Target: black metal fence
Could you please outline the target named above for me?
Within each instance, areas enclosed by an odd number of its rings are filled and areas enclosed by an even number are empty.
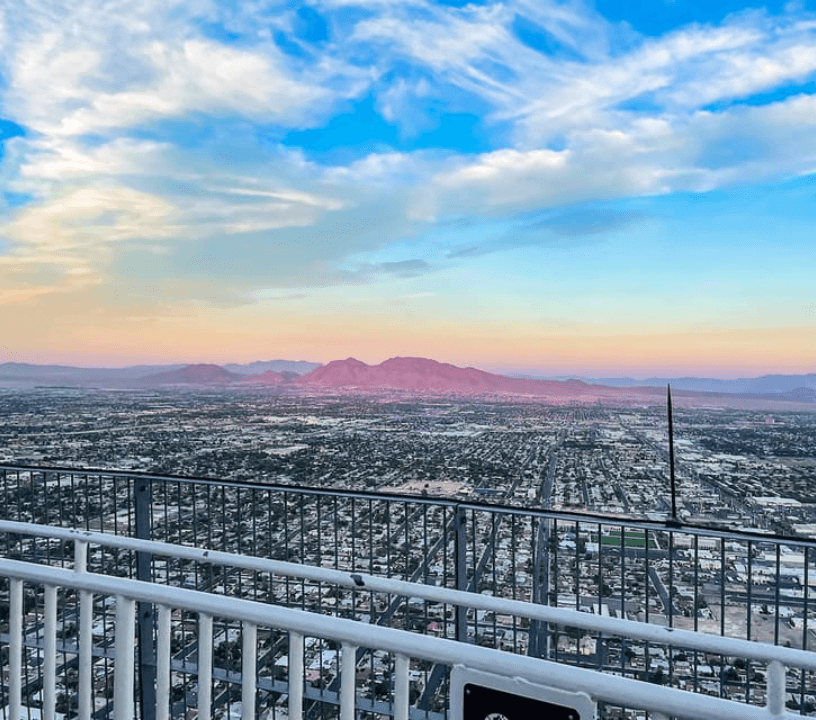
[[[445,499],[151,475],[139,473],[1,465],[0,470],[0,514],[7,519],[80,528],[396,578],[766,642],[812,648],[815,542],[805,539],[640,519],[449,501]],[[303,608],[457,639],[724,696],[756,701],[764,686],[757,669],[733,664],[729,658],[686,653],[680,648],[656,648],[557,627],[411,599],[350,593],[322,584],[188,562],[160,560],[141,554],[99,552],[89,557],[89,569]],[[36,554],[43,563],[71,563],[70,550],[47,543],[40,548],[6,535],[0,542],[7,556]],[[155,629],[150,607],[140,611],[143,707],[150,706],[152,652]],[[816,687],[808,672],[789,677],[789,706],[806,715],[816,711]],[[427,667],[417,707],[436,713],[440,686]],[[179,658],[185,658],[186,638],[179,639]]]

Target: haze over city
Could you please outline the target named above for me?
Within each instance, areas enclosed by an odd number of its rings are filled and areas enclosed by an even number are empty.
[[[0,1],[0,361],[108,366],[168,362],[248,362],[274,357],[323,362],[350,356],[375,364],[394,356],[418,356],[493,371],[546,375],[751,377],[767,373],[812,373],[816,346],[813,233],[816,156],[816,16],[811,2],[715,3],[458,2],[168,3]]]

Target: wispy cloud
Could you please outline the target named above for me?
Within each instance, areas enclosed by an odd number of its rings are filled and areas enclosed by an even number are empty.
[[[516,223],[517,214],[546,213],[524,229],[527,238],[568,238],[605,233],[638,220],[592,204],[612,200],[710,189],[797,176],[816,168],[816,97],[805,86],[816,78],[816,27],[812,13],[749,11],[646,38],[581,2],[515,0],[453,7],[419,0],[409,2],[324,0],[307,13],[289,3],[226,3],[0,0],[0,115],[25,128],[25,135],[3,141],[0,180],[5,188],[31,200],[19,208],[0,204],[1,280],[9,303],[31,297],[49,284],[24,282],[16,268],[41,268],[55,287],[83,289],[77,279],[113,286],[129,273],[136,293],[157,278],[195,295],[208,279],[230,296],[252,301],[305,288],[414,278],[439,270],[438,257],[465,263],[505,245],[500,232],[493,242],[470,236],[482,217]],[[353,156],[343,162],[320,162],[290,139],[289,131],[328,128],[331,120],[365,100],[383,123],[398,127],[402,148],[391,148],[354,127],[336,142],[350,144]],[[449,231],[437,252],[382,262],[382,250],[441,227]],[[481,146],[462,139],[430,148],[422,135],[431,127],[443,139],[447,119],[469,113]],[[538,46],[529,38],[536,34],[548,41]]]
[[[485,248],[478,246],[467,246],[469,247],[456,248],[448,252],[446,256],[447,259],[454,259],[475,257],[485,252]]]
[[[610,208],[586,207],[573,207],[562,211],[550,213],[544,217],[530,222],[525,228],[530,232],[537,232],[546,231],[559,238],[567,238],[582,237],[604,233],[627,227],[650,218],[650,213],[639,211],[627,211]]]
[[[418,277],[437,270],[432,264],[423,259],[409,259],[400,261],[392,261],[360,264],[352,269],[340,271],[339,276],[345,280],[350,280],[354,282],[370,282],[380,278],[391,278],[404,279]]]

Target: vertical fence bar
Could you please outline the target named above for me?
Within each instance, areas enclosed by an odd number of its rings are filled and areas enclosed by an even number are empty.
[[[694,632],[698,630],[698,616],[699,612],[698,608],[702,603],[698,603],[699,581],[699,536],[695,534],[694,536],[694,582],[695,586],[694,625]],[[694,650],[693,683],[694,691],[699,693],[699,679],[698,675],[699,661],[699,654],[697,650]],[[746,679],[749,673],[746,670]],[[746,698],[749,696],[746,691]]]
[[[92,654],[93,630],[92,626],[93,606],[93,594],[87,591],[80,591],[79,595],[80,611],[79,636],[79,683],[78,687],[79,709],[79,720],[90,720],[92,708]]]
[[[356,655],[357,647],[349,643],[343,643],[341,659],[342,664],[341,671],[341,686],[340,699],[341,707],[340,720],[354,720],[355,716],[355,707],[356,665]]]
[[[668,589],[669,601],[667,610],[668,616],[668,623],[669,627],[674,627],[674,621],[675,586],[674,573],[674,531],[668,531],[668,575],[669,585]]]
[[[134,654],[135,626],[135,600],[121,596],[116,596],[115,646],[114,693],[114,720],[134,720]]]
[[[602,614],[603,610],[604,584],[603,557],[603,529],[600,522],[597,527],[598,561],[598,613]],[[602,633],[598,633],[596,637],[596,644],[595,661],[598,671],[602,668],[604,653],[604,639]],[[622,535],[624,532],[624,526],[618,526]]]
[[[463,591],[467,590],[467,548],[466,519],[465,510],[457,505],[454,509],[453,523],[454,527],[455,563],[456,589]],[[456,639],[461,642],[467,642],[467,607],[457,604],[455,617],[456,633]]]
[[[375,572],[373,567],[374,549],[374,521],[373,500],[369,498],[368,509],[369,528],[368,539],[368,567],[367,572],[374,574]]]
[[[409,507],[407,502],[402,503],[404,522],[403,562],[403,578],[406,582],[411,580],[411,576],[409,567],[410,563],[409,558],[410,543],[409,524],[410,520]],[[406,599],[406,610],[407,608],[407,597]]]
[[[808,630],[809,600],[809,549],[806,545],[804,549],[804,566],[803,587],[804,591],[803,604],[802,650],[808,650],[808,639],[809,635]],[[805,698],[805,681],[806,673],[804,669],[800,669],[800,708],[804,706]]]
[[[725,635],[725,580],[725,539],[721,538],[719,543],[720,547],[720,635],[723,636]]]
[[[775,549],[775,560],[774,605],[775,609],[774,614],[774,644],[779,645],[780,596],[780,579],[781,547],[777,541]]]
[[[394,720],[408,720],[409,714],[409,702],[410,698],[409,685],[409,657],[398,653],[395,658],[395,685],[394,708]]]
[[[547,592],[546,605],[559,606],[558,596],[559,584],[560,581],[559,576],[558,531],[557,519],[553,518],[550,522],[549,535],[547,542],[548,549],[545,576],[547,579]],[[552,629],[552,652],[550,656],[558,663],[559,628],[555,625]],[[549,579],[550,568],[552,568],[553,577],[551,584]]]
[[[257,626],[253,623],[245,621],[242,624],[242,720],[254,720],[255,716],[257,660]]]
[[[210,614],[200,613],[198,624],[198,649],[197,653],[198,671],[198,693],[197,702],[198,718],[205,720],[211,717],[212,685],[213,624],[213,618]]]
[[[303,720],[303,692],[304,670],[304,636],[295,632],[289,632],[289,641],[288,680],[288,714],[289,720]]]
[[[334,568],[339,570],[340,547],[338,533],[339,528],[338,499],[336,495],[333,498],[333,515],[336,521],[333,523],[334,537]]]
[[[9,602],[9,678],[8,682],[9,692],[9,719],[18,720],[21,716],[22,655],[23,627],[23,580],[11,578],[9,590],[10,595]]]
[[[648,528],[644,531],[645,543],[645,548],[644,579],[644,596],[645,618],[646,623],[650,623],[650,613],[649,592],[650,582],[651,582],[649,573],[650,565],[650,536]],[[647,658],[648,656],[648,644],[647,647]]]
[[[752,565],[752,561],[753,547],[751,541],[747,542],[747,592],[746,639],[750,640],[752,636],[752,616],[753,612],[752,601],[752,586],[753,582]],[[745,675],[745,696],[746,702],[750,702],[751,692],[751,662],[746,660]]]
[[[56,634],[57,606],[57,590],[56,586],[46,585],[44,595],[44,651],[43,674],[43,714],[46,719],[55,718],[56,692],[56,655],[57,651]]]
[[[155,720],[156,696],[155,684],[156,680],[156,653],[154,631],[155,622],[153,604],[139,601],[137,610],[138,616],[138,663],[141,716],[142,720]],[[138,476],[133,483],[135,519],[135,538],[152,540],[152,520],[151,516],[152,494],[151,480]],[[141,581],[152,582],[152,554],[140,551],[136,553],[137,577]]]
[[[581,555],[586,556],[586,553],[580,553],[580,545],[582,544],[582,539],[580,536],[580,530],[579,523],[575,522],[574,528],[575,540],[574,566],[572,582],[574,586],[575,600],[575,608],[580,609],[580,586],[581,564],[582,559]],[[587,541],[583,540],[584,548]]]
[[[747,604],[746,635],[746,639],[750,640],[752,632],[752,612],[753,560],[753,545],[750,540],[747,544],[747,585],[746,589],[747,595]]]
[[[158,607],[157,634],[157,663],[156,686],[156,707],[155,712],[156,720],[169,720],[169,697],[171,689],[170,674],[171,630],[171,611],[169,607],[163,605]]]

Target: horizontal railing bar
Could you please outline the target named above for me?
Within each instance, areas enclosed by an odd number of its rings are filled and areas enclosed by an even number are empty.
[[[379,592],[437,602],[548,622],[687,649],[741,657],[764,662],[779,660],[786,664],[816,671],[816,653],[737,638],[731,638],[594,614],[430,585],[281,561],[112,535],[96,532],[0,520],[0,531],[69,540],[79,538],[90,543],[217,565],[227,566],[332,584],[363,592]]]
[[[745,529],[729,528],[679,521],[649,521],[642,518],[620,514],[613,515],[588,511],[558,510],[543,508],[528,508],[502,504],[434,497],[424,497],[410,494],[307,486],[201,477],[162,475],[138,471],[17,465],[0,463],[0,471],[47,473],[108,478],[144,479],[163,483],[167,482],[272,491],[297,495],[320,496],[332,498],[339,497],[401,503],[408,502],[423,505],[453,508],[459,507],[471,511],[607,525],[620,526],[658,531],[755,542],[779,543],[816,549],[816,539],[812,539],[775,533],[769,534]]]
[[[322,637],[453,666],[458,665],[493,673],[500,671],[507,676],[523,678],[538,685],[545,684],[569,691],[588,693],[594,700],[625,705],[697,720],[723,720],[729,718],[744,720],[767,720],[771,718],[767,709],[586,669],[562,665],[551,661],[513,654],[447,639],[422,635],[390,628],[365,624],[356,621],[181,588],[157,585],[136,580],[82,573],[10,560],[0,560],[0,575],[43,585],[53,585],[175,607],[219,617],[257,623],[262,626],[294,631],[310,637]],[[795,714],[784,713],[773,718],[794,720]]]

